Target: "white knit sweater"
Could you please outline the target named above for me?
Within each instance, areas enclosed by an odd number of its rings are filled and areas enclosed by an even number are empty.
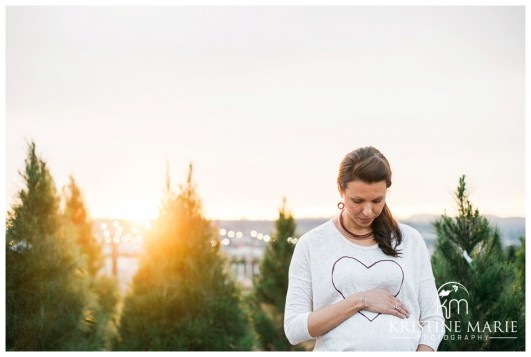
[[[422,343],[436,350],[444,335],[444,321],[432,271],[428,249],[420,234],[410,226],[399,224],[402,235],[402,242],[398,247],[402,254],[397,258],[385,255],[377,245],[366,247],[350,242],[339,232],[331,219],[325,223],[303,235],[297,243],[289,269],[289,285],[286,300],[284,327],[287,338],[294,345],[313,338],[308,331],[308,317],[310,313],[342,300],[357,291],[365,291],[374,288],[385,288],[399,298],[409,310],[411,316],[405,320],[386,314],[378,314],[367,311],[360,311],[322,336],[317,337],[314,351],[374,351],[379,350],[402,351],[413,351]]]

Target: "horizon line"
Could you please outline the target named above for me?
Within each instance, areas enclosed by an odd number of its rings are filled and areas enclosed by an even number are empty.
[[[275,221],[278,217],[242,217],[238,218],[232,217],[205,217],[206,220],[211,221]],[[149,222],[156,221],[158,217],[144,219],[140,219],[119,217],[91,217],[90,220],[112,220],[136,222]],[[406,221],[419,216],[425,216],[442,217],[444,214],[424,213],[418,213],[406,217],[394,216],[395,219],[399,221]],[[486,218],[493,217],[501,219],[526,219],[526,217],[518,215],[502,216],[495,214],[486,213],[481,215]],[[294,217],[295,220],[324,220],[331,219],[334,215],[328,216],[308,216]],[[450,215],[451,217],[455,216]]]

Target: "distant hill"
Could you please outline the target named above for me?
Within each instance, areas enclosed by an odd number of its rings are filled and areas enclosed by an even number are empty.
[[[500,226],[509,227],[513,226],[516,227],[525,227],[525,218],[521,217],[500,217],[492,215],[487,215],[485,216],[491,224]],[[409,217],[405,219],[400,220],[406,222],[425,223],[429,223],[433,222],[441,217],[441,215],[427,214],[417,214]]]
[[[525,218],[521,217],[501,217],[490,215],[486,215],[486,217],[492,226],[498,228],[502,237],[502,240],[507,241],[516,242],[519,244],[519,236],[525,236]],[[419,215],[415,215],[400,221],[406,224],[409,224],[413,226],[431,226],[433,222],[440,218],[440,215],[421,214]]]

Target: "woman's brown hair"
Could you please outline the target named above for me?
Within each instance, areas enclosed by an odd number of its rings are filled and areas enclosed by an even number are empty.
[[[343,191],[347,188],[348,183],[357,180],[370,184],[376,182],[385,181],[388,189],[392,183],[391,179],[392,173],[389,163],[385,157],[380,151],[373,147],[369,146],[356,149],[345,156],[340,165],[338,177],[338,184]],[[399,256],[400,251],[395,248],[402,242],[402,235],[397,223],[393,217],[386,203],[381,213],[373,222],[372,227],[375,238],[381,250],[387,255],[395,257]]]

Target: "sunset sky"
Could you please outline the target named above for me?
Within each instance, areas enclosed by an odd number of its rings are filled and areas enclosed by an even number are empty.
[[[9,209],[23,184],[17,172],[23,168],[28,140],[35,140],[39,154],[47,161],[59,190],[72,174],[82,190],[92,218],[149,219],[157,215],[169,166],[174,189],[184,182],[189,163],[193,161],[195,181],[207,215],[211,219],[275,218],[284,196],[295,217],[327,217],[337,213],[337,168],[344,155],[359,146],[374,145],[388,157],[393,171],[393,184],[388,193],[388,203],[394,215],[404,218],[414,214],[454,212],[453,194],[460,176],[466,173],[473,203],[483,213],[505,217],[525,215],[525,65],[525,11],[523,7],[315,7],[213,7],[7,7],[6,13],[6,205]]]

